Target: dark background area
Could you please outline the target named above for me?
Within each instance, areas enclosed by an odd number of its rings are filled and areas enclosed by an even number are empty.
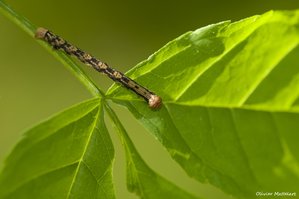
[[[188,31],[225,20],[235,21],[271,10],[287,10],[299,8],[299,2],[294,0],[253,0],[239,1],[235,0],[223,1],[192,0],[176,1],[164,0],[140,1],[134,0],[124,1],[90,0],[82,1],[58,0],[46,1],[30,0],[24,1],[6,0],[14,9],[38,26],[43,26],[58,34],[67,40],[120,70],[124,72],[130,69],[156,51],[169,41]],[[80,83],[66,68],[47,52],[33,39],[5,17],[0,15],[0,155],[0,168],[3,167],[3,161],[13,147],[21,138],[25,130],[56,113],[68,107],[91,97],[87,90]],[[231,198],[212,186],[201,184],[190,178],[183,171],[169,156],[163,148],[131,115],[125,108],[114,105],[118,115],[128,131],[138,150],[149,165],[161,175],[194,194],[208,198]],[[113,129],[109,128],[116,150],[116,168],[114,174],[118,198],[135,198],[134,194],[126,192],[124,155],[121,146]],[[84,67],[87,72],[98,84],[105,91],[112,83],[108,78],[95,72],[87,67]]]

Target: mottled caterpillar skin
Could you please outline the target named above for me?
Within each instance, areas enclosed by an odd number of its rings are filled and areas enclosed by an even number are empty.
[[[73,55],[79,59],[83,63],[92,67],[96,70],[100,72],[105,74],[113,80],[120,83],[137,94],[142,97],[147,101],[150,108],[156,109],[160,107],[162,103],[162,99],[158,96],[152,92],[140,85],[138,83],[126,76],[122,73],[110,67],[106,63],[102,62],[96,58],[89,54],[72,45],[66,41],[45,28],[41,27],[37,29],[35,36],[36,38],[45,40],[47,42],[55,49],[59,50],[60,49],[70,55]]]

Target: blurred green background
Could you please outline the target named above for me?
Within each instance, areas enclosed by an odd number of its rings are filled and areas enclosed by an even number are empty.
[[[261,14],[272,9],[299,9],[299,2],[295,0],[248,0],[244,1],[230,0],[224,1],[208,0],[160,1],[156,0],[148,1],[139,1],[135,0],[121,1],[96,0],[76,1],[67,0],[63,1],[55,0],[50,1],[32,0],[22,1],[6,0],[14,9],[38,26],[46,27],[74,44],[124,72],[146,58],[169,41],[186,32],[213,23],[226,20],[234,21],[257,14]],[[3,168],[3,161],[13,147],[22,137],[24,131],[57,112],[91,97],[85,88],[79,82],[66,68],[19,28],[5,17],[0,15],[0,116],[0,168]],[[231,198],[219,190],[209,185],[203,185],[188,177],[184,172],[169,156],[163,148],[131,115],[125,108],[113,105],[141,155],[153,169],[163,176],[196,195],[208,198]],[[124,155],[115,131],[108,125],[116,150],[116,167],[114,174],[118,198],[136,198],[136,195],[126,192]],[[104,91],[113,83],[108,78],[84,66],[86,71],[98,84]]]

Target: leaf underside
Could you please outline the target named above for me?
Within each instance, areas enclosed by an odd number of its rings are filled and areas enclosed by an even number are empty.
[[[185,34],[169,43],[157,52],[128,72],[131,77],[141,84],[158,93],[163,99],[164,106],[159,111],[153,111],[146,108],[144,102],[135,100],[135,96],[117,85],[113,85],[106,94],[116,102],[127,106],[134,115],[166,148],[172,156],[190,176],[201,182],[208,182],[239,198],[254,198],[256,192],[262,190],[270,192],[277,191],[299,192],[299,148],[295,141],[299,139],[299,69],[298,65],[299,57],[299,11],[271,11],[260,16],[255,16],[233,23],[227,21],[202,28]]]

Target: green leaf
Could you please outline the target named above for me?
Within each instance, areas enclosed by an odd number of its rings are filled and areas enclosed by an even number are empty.
[[[107,105],[106,109],[116,127],[120,137],[125,150],[126,157],[127,171],[127,186],[130,191],[136,193],[140,198],[155,199],[175,198],[184,199],[192,199],[199,198],[192,195],[178,187],[152,170],[143,160],[135,148],[133,144],[126,131],[112,109],[111,109]]]
[[[226,22],[211,25],[183,35],[169,43],[157,52],[131,70],[128,75],[149,89],[154,91],[163,98],[164,105],[159,111],[152,111],[146,107],[146,103],[118,85],[114,85],[107,93],[110,98],[119,103],[125,104],[138,120],[162,143],[172,156],[190,176],[201,182],[208,182],[239,198],[254,198],[257,191],[271,192],[276,191],[299,192],[299,146],[297,142],[299,138],[299,70],[298,66],[299,52],[299,10],[295,11],[272,11],[259,16],[254,16],[234,23]]]
[[[112,182],[112,165],[114,158],[114,152],[112,144],[104,123],[102,104],[98,98],[90,100],[73,107],[38,125],[26,133],[24,138],[17,145],[6,161],[5,167],[0,177],[0,198],[22,199],[31,198],[114,198],[114,190]]]

